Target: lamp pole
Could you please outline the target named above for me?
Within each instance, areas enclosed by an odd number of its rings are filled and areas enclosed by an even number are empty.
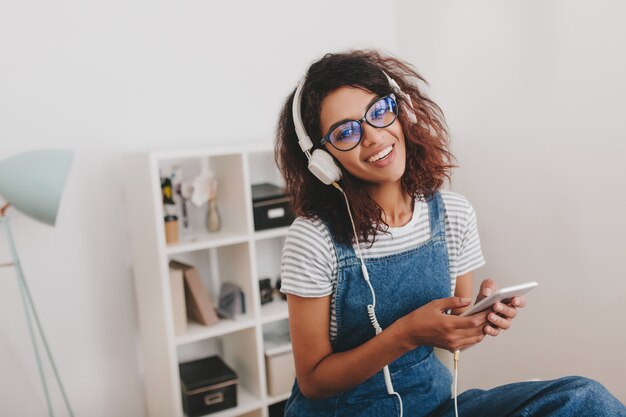
[[[0,222],[5,233],[12,259],[12,263],[0,265],[4,267],[12,265],[15,269],[26,318],[40,376],[44,390],[49,416],[54,417],[54,415],[47,384],[37,343],[34,325],[35,324],[47,354],[52,369],[60,389],[66,406],[70,416],[75,417],[70,405],[63,385],[54,360],[49,347],[27,284],[23,273],[11,231],[9,218],[5,213],[10,204],[5,204],[0,210]]]

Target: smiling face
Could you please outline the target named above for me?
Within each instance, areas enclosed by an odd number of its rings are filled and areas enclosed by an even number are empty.
[[[376,128],[362,121],[362,139],[358,146],[348,151],[339,151],[329,144],[325,143],[325,149],[335,157],[347,171],[356,177],[375,185],[385,185],[399,182],[405,170],[406,156],[404,136],[400,122],[397,118],[392,124],[384,128]],[[322,134],[327,134],[331,127],[341,121],[348,119],[359,120],[377,97],[374,93],[354,87],[344,86],[328,94],[321,103],[320,121]]]

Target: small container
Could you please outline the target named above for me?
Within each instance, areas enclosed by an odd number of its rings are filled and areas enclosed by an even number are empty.
[[[267,183],[252,185],[253,214],[255,230],[261,230],[278,227],[289,226],[295,218],[290,198],[285,194],[285,190],[277,186]]]
[[[179,365],[182,392],[183,406],[185,413],[190,417],[195,417],[223,410],[237,406],[237,374],[223,362],[221,358],[216,356],[185,363]]]
[[[178,219],[176,215],[167,215],[164,217],[165,227],[165,235],[167,244],[173,244],[178,242]]]
[[[293,353],[291,344],[287,342],[283,344],[276,344],[266,341],[265,346],[265,358],[267,377],[268,394],[272,396],[279,396],[290,392],[292,388],[295,378],[295,369]]]

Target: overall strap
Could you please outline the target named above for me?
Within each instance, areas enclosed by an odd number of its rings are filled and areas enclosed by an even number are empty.
[[[333,226],[331,221],[322,219],[322,221],[326,227],[330,235],[332,243],[334,247],[338,262],[341,263],[347,260],[358,259],[354,250],[353,246],[351,242],[347,243],[339,243],[333,236]],[[345,221],[350,222],[349,218]]]
[[[443,200],[439,191],[437,191],[427,202],[429,211],[431,238],[445,238],[445,222],[444,205]]]

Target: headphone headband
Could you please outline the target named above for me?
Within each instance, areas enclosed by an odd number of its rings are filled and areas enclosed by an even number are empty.
[[[303,122],[301,116],[301,99],[302,91],[306,78],[306,77],[300,81],[294,94],[292,106],[292,111],[294,123],[296,134],[298,138],[298,142],[303,152],[305,152],[310,159],[309,153],[313,146],[313,144],[304,127]]]

